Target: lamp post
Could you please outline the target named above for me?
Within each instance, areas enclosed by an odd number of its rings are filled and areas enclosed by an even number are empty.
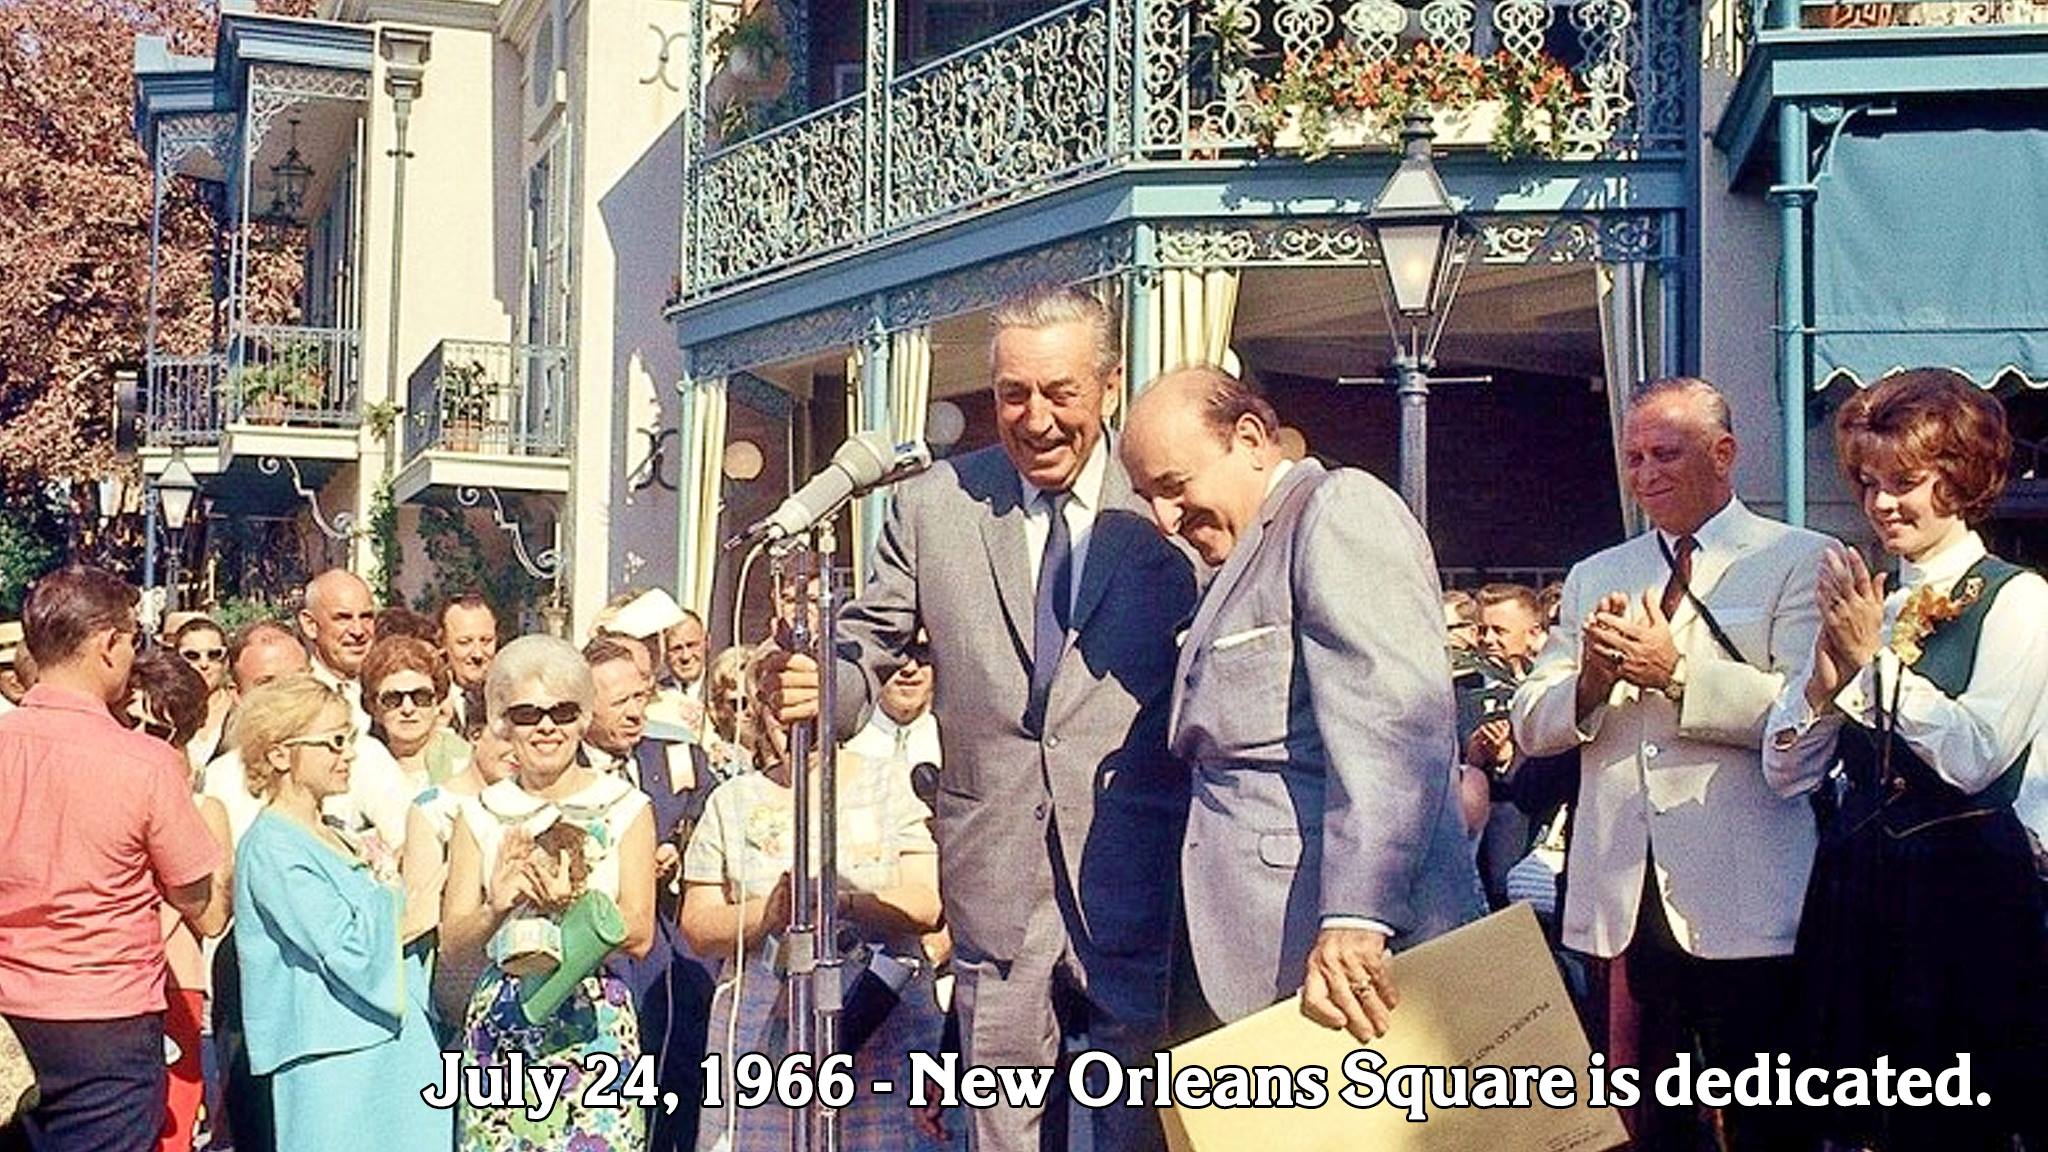
[[[182,549],[182,534],[199,488],[198,482],[180,453],[174,456],[156,483],[163,521],[171,539],[167,568],[165,612],[167,616],[178,608],[179,565]]]
[[[1434,134],[1428,109],[1420,106],[1409,110],[1402,129],[1403,159],[1370,206],[1365,221],[1380,250],[1384,278],[1382,301],[1394,347],[1391,369],[1400,403],[1400,493],[1416,519],[1427,526],[1427,409],[1435,350],[1469,261],[1472,235],[1456,206],[1451,201],[1433,163],[1431,148]]]

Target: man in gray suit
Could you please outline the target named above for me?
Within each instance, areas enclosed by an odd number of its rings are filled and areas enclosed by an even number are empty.
[[[1303,1014],[1365,1042],[1386,1031],[1397,997],[1388,974],[1389,953],[1476,918],[1485,909],[1454,791],[1454,708],[1433,552],[1415,519],[1385,486],[1364,472],[1283,460],[1271,405],[1234,378],[1209,367],[1165,375],[1133,405],[1121,451],[1135,489],[1148,500],[1162,531],[1182,537],[1216,571],[1181,646],[1169,746],[1193,766],[1193,802],[1182,855],[1184,895],[1196,973],[1211,1008],[1226,1021],[1243,1017],[1301,989]]]
[[[854,734],[923,626],[928,631],[943,755],[935,806],[943,904],[955,945],[956,1001],[966,1064],[1051,1067],[1060,1049],[1055,997],[1081,1013],[1092,1046],[1141,1065],[1164,1040],[1177,891],[1175,859],[1186,815],[1187,775],[1164,746],[1174,660],[1171,636],[1194,605],[1193,567],[1183,553],[1153,530],[1103,432],[1122,383],[1115,328],[1104,306],[1083,291],[1038,291],[996,310],[990,360],[1000,445],[943,462],[898,489],[866,590],[842,613],[834,727],[841,740]],[[776,654],[765,674],[778,715],[799,720],[816,714],[818,670],[806,657]],[[971,1114],[973,1148],[1028,1152],[1040,1146],[1040,1115],[1031,1109],[995,1108]],[[1162,1145],[1151,1109],[1111,1107],[1094,1113],[1094,1147],[1122,1152]]]

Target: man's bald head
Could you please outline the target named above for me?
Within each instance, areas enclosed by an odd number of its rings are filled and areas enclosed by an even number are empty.
[[[304,606],[299,614],[300,626],[321,662],[334,672],[344,677],[356,676],[374,637],[375,604],[369,587],[358,575],[341,569],[330,569],[313,578],[306,586]]]
[[[1275,436],[1279,421],[1269,402],[1241,381],[1213,366],[1172,371],[1157,379],[1131,406],[1120,451],[1134,488],[1147,501],[1163,533],[1181,536],[1209,565],[1220,565],[1256,518],[1281,455]]]
[[[285,625],[271,621],[260,621],[245,627],[231,642],[231,671],[237,691],[244,693],[285,675],[308,672],[311,663],[301,642]]]

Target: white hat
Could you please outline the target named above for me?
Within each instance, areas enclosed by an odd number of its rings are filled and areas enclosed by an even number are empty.
[[[642,640],[656,637],[685,619],[685,615],[673,597],[663,590],[657,588],[648,590],[619,608],[607,618],[601,617],[596,630],[603,632],[611,632]]]

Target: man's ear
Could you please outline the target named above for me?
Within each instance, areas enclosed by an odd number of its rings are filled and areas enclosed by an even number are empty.
[[[1106,421],[1117,414],[1123,390],[1124,370],[1120,364],[1104,375],[1105,393],[1102,406],[1103,417]]]
[[[318,620],[308,608],[301,608],[296,616],[302,638],[309,642],[314,639],[318,629]]]
[[[1732,477],[1733,468],[1739,452],[1738,442],[1732,434],[1722,433],[1717,439],[1711,450],[1718,472],[1723,478]]]
[[[1245,413],[1239,417],[1233,430],[1234,440],[1255,451],[1262,450],[1274,440],[1261,420],[1249,413]]]

